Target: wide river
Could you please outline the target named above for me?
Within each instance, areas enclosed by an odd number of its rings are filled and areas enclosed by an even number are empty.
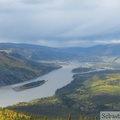
[[[2,87],[0,89],[0,107],[5,107],[10,105],[15,104],[19,102],[25,102],[38,98],[46,97],[54,95],[56,90],[59,88],[60,88],[66,85],[72,81],[73,79],[72,80],[73,73],[70,71],[73,69],[80,66],[84,66],[85,64],[86,63],[80,64],[82,63],[71,63],[68,65],[64,66],[60,69],[50,72],[50,73],[43,76],[37,78],[31,81],[22,83],[8,86]],[[12,88],[17,86],[22,85],[26,83],[32,82],[32,81],[36,81],[39,80],[49,80],[46,83],[41,86],[30,89],[25,90],[20,92],[15,92]]]

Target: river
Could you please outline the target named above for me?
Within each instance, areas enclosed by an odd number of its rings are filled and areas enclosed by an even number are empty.
[[[43,76],[37,78],[31,81],[18,84],[2,87],[0,89],[0,107],[5,107],[10,105],[15,104],[19,102],[26,102],[34,99],[46,97],[54,95],[54,94],[57,89],[62,87],[66,85],[72,81],[73,79],[72,80],[73,73],[71,72],[72,70],[73,69],[82,65],[82,66],[86,65],[85,63],[79,64],[81,63],[69,63],[71,64],[67,65],[64,66],[60,69],[50,72],[50,73]],[[46,83],[41,86],[30,89],[29,89],[19,92],[14,91],[12,88],[18,86],[34,81],[38,81],[39,80],[49,80]]]

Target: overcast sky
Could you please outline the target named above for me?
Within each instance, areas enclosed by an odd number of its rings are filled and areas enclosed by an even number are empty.
[[[119,43],[120,43],[120,0],[0,0],[0,42],[7,42],[24,43],[37,44],[56,47],[83,46],[89,46],[98,44]]]

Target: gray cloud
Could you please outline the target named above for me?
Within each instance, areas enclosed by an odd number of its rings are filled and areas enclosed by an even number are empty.
[[[119,30],[120,32],[120,12],[119,14],[120,8],[120,1],[118,0],[75,0],[77,1],[69,0],[15,0],[0,0],[0,17],[1,15],[0,24],[0,42],[18,42],[16,43],[22,42],[54,46],[78,46],[78,45],[82,46],[87,45],[85,46],[101,43],[99,44],[106,43],[112,41],[119,43],[120,37]]]

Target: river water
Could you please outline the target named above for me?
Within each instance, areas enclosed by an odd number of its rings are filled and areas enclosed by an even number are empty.
[[[72,70],[73,69],[82,65],[83,67],[85,64],[86,63],[79,64],[81,63],[71,63],[68,65],[64,66],[60,69],[50,72],[50,73],[43,76],[37,78],[31,81],[28,81],[30,82],[34,81],[43,80],[49,80],[46,83],[41,86],[30,89],[29,89],[19,92],[14,91],[12,88],[18,86],[28,83],[29,82],[27,82],[22,83],[8,86],[2,87],[0,89],[0,107],[5,107],[10,105],[15,104],[19,102],[25,102],[35,99],[39,98],[46,97],[54,95],[54,94],[57,89],[62,87],[66,85],[72,81],[73,79],[72,80],[73,73],[71,72]]]

